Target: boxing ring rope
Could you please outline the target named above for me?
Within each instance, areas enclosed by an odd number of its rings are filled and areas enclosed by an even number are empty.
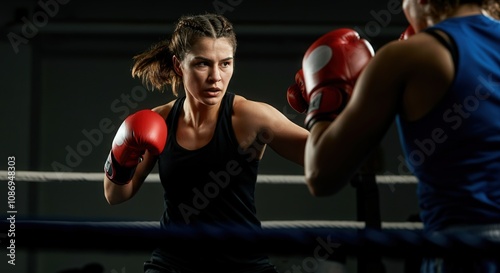
[[[190,243],[205,241],[209,244],[224,245],[238,249],[260,249],[270,254],[278,254],[295,255],[299,254],[310,255],[312,250],[320,245],[319,241],[340,245],[344,254],[355,256],[375,254],[390,257],[437,256],[458,255],[475,255],[486,257],[497,254],[500,249],[500,243],[465,233],[458,233],[451,235],[427,234],[423,232],[422,224],[417,222],[384,222],[379,220],[379,226],[374,226],[367,221],[262,221],[262,230],[250,230],[235,226],[227,226],[222,229],[214,226],[192,227],[173,227],[168,230],[161,229],[158,221],[65,221],[16,219],[15,224],[17,237],[16,246],[20,248],[65,249],[84,250],[149,251],[158,245],[161,241],[181,247],[187,247]],[[103,173],[66,173],[17,171],[15,180],[19,182],[103,182]],[[259,175],[257,183],[278,184],[305,184],[303,176],[295,175]],[[412,176],[378,175],[374,177],[377,184],[414,184],[418,181]],[[3,218],[0,222],[0,236],[4,236],[11,223]],[[155,174],[149,176],[146,182],[159,183],[159,177]]]
[[[16,180],[26,182],[46,182],[55,181],[92,182],[103,182],[104,173],[63,172],[48,172],[26,171],[16,171]],[[306,184],[303,175],[259,175],[257,179],[257,183],[270,184]],[[416,184],[417,180],[414,176],[408,175],[376,175],[376,181],[380,184]],[[158,174],[152,173],[146,180],[145,182],[151,182],[158,183],[160,182]],[[5,173],[7,171],[1,171]]]
[[[301,254],[310,255],[313,249],[323,244],[327,244],[331,247],[341,247],[344,254],[354,256],[370,254],[382,255],[387,257],[402,258],[420,256],[420,257],[467,256],[493,257],[498,255],[500,243],[466,233],[458,233],[445,235],[424,234],[420,228],[410,229],[398,227],[387,227],[382,229],[362,228],[355,224],[349,228],[345,223],[337,225],[321,223],[316,225],[285,223],[267,223],[260,232],[236,226],[218,227],[208,225],[196,227],[172,227],[167,231],[160,228],[157,222],[130,222],[54,221],[22,220],[16,222],[16,233],[23,235],[16,238],[16,248],[77,250],[124,251],[129,252],[151,250],[163,242],[174,247],[185,248],[195,243],[200,243],[222,247],[230,247],[240,250],[262,251],[270,254],[293,255]],[[0,221],[1,230],[7,230],[9,223],[5,221]]]

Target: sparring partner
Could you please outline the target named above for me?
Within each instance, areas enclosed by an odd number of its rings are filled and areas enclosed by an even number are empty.
[[[480,0],[441,0],[403,0],[403,10],[415,34],[400,41],[393,41],[381,47],[362,72],[356,83],[350,100],[340,114],[332,114],[345,100],[329,102],[331,108],[323,107],[323,99],[318,105],[313,98],[337,96],[339,83],[330,83],[331,74],[327,77],[315,68],[323,65],[321,58],[312,64],[306,53],[303,66],[306,98],[310,98],[306,123],[311,134],[306,145],[305,174],[310,192],[316,196],[326,196],[335,194],[345,186],[384,136],[392,123],[396,123],[408,167],[418,179],[418,194],[420,210],[425,232],[448,233],[465,232],[495,240],[500,240],[500,92],[500,13],[498,1]],[[500,272],[500,263],[497,259],[470,257],[466,259],[424,258],[421,267],[422,272]],[[318,85],[325,86],[321,90],[332,90],[333,95],[315,95]]]
[[[256,216],[254,194],[259,164],[267,146],[299,167],[303,166],[305,143],[310,132],[292,122],[276,109],[268,104],[247,99],[226,90],[233,75],[234,59],[237,43],[232,25],[224,16],[213,14],[182,16],[177,23],[170,39],[161,42],[143,53],[136,56],[132,71],[133,76],[139,77],[147,86],[160,90],[170,87],[176,96],[181,88],[184,94],[171,102],[148,111],[139,112],[127,118],[117,134],[106,167],[104,182],[105,197],[111,205],[127,201],[135,195],[153,168],[157,163],[164,194],[165,209],[161,219],[162,228],[204,225],[241,227],[245,229],[261,229],[261,223]],[[180,249],[166,243],[153,251],[151,259],[144,263],[144,272],[160,272],[276,272],[276,268],[264,253],[249,253],[247,249],[221,249],[217,246],[198,243]]]

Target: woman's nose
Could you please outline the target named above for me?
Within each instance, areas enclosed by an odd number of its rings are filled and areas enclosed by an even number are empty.
[[[221,81],[221,74],[219,70],[220,69],[214,68],[211,71],[210,75],[209,73],[209,80],[214,81],[212,82],[217,82]]]

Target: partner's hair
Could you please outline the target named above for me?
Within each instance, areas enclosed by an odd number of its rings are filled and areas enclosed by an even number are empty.
[[[497,19],[500,19],[500,0],[429,0],[430,5],[431,4],[433,16],[438,17],[449,14],[451,12],[456,9],[459,5],[464,4],[476,4],[480,6],[491,16]]]

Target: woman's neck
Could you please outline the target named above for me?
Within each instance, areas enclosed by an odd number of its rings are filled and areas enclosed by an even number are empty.
[[[193,98],[189,96],[187,96],[183,106],[184,113],[183,117],[187,125],[191,126],[194,128],[198,128],[207,125],[213,124],[217,120],[218,114],[220,107],[220,102],[216,105],[206,105],[201,103],[197,101]]]
[[[483,10],[482,9],[479,5],[475,4],[461,4],[463,5],[459,5],[455,11],[451,13],[449,17],[453,17],[468,16],[473,15],[482,14]]]

